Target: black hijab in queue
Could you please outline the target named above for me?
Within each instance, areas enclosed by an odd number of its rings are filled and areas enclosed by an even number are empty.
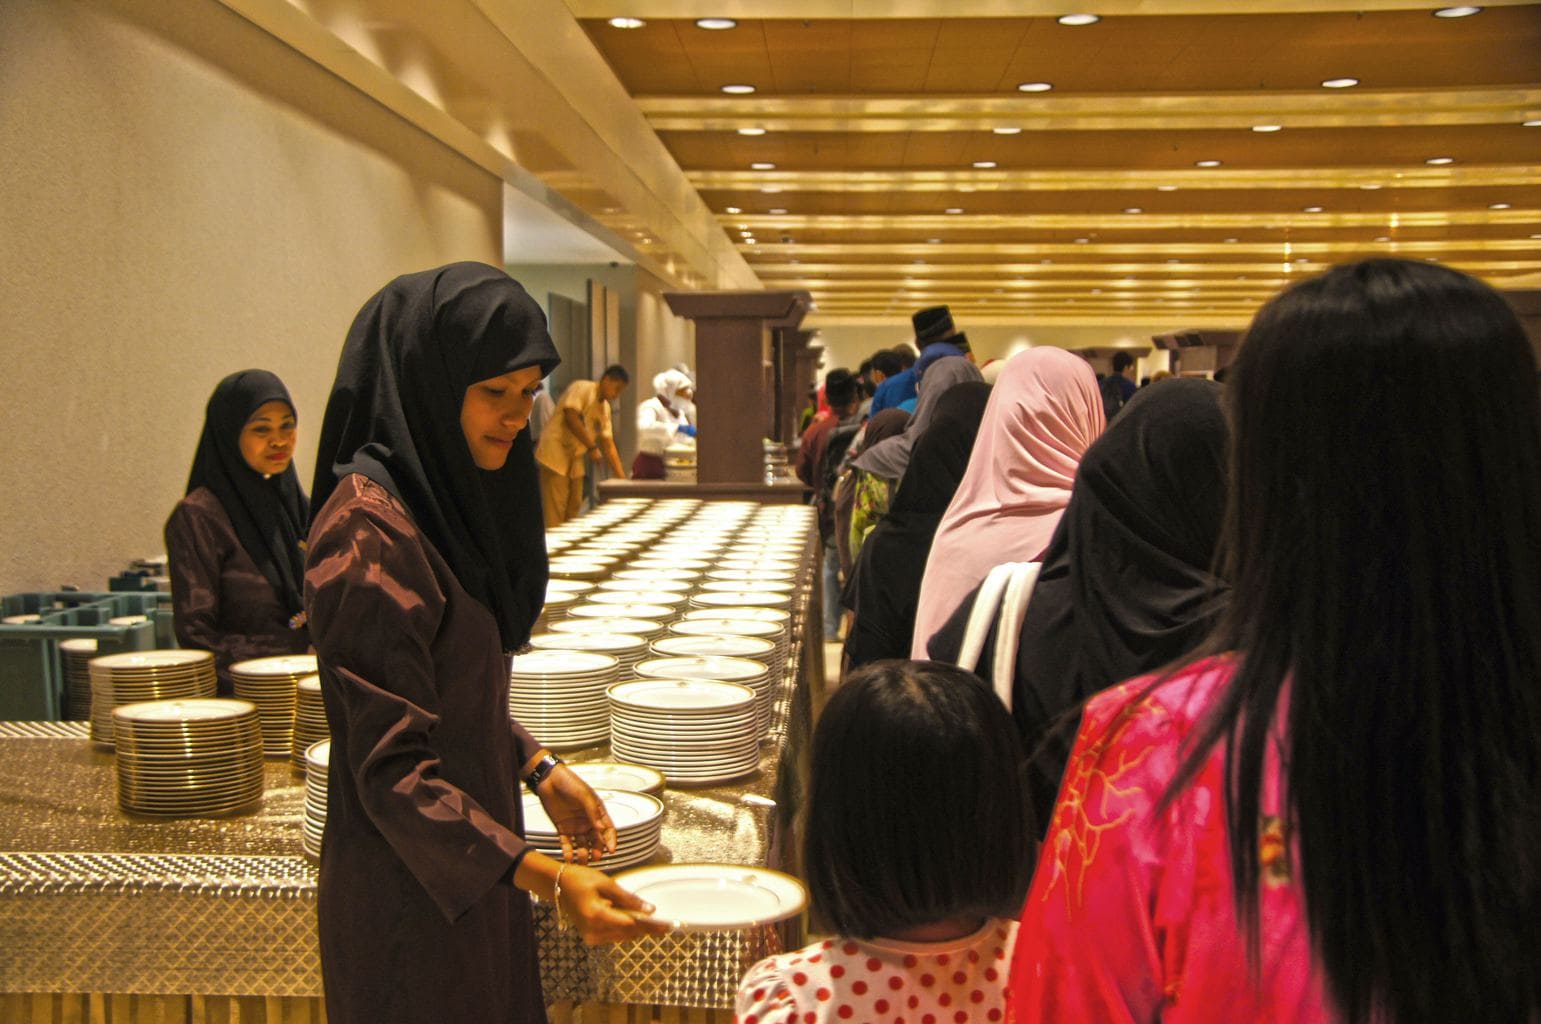
[[[516,281],[489,265],[465,262],[398,277],[365,304],[348,332],[321,433],[312,498],[319,509],[343,477],[355,473],[368,477],[397,497],[450,566],[462,586],[495,615],[505,650],[522,647],[544,602],[547,564],[538,481],[528,429],[519,431],[504,467],[486,472],[475,466],[459,420],[466,389],[476,382],[535,365],[547,376],[560,362],[540,308]]]
[[[876,525],[863,543],[842,600],[857,613],[845,647],[846,664],[852,668],[881,658],[908,657],[923,570],[935,533],[969,462],[992,387],[978,380],[951,385],[937,398],[928,427],[915,443],[887,514]]]
[[[292,463],[280,474],[268,476],[252,469],[241,452],[240,437],[247,422],[261,406],[271,401],[282,401],[294,412],[294,404],[279,377],[265,370],[250,369],[228,375],[216,387],[207,404],[205,421],[185,493],[206,487],[216,496],[229,518],[241,544],[292,616],[303,608],[304,555],[302,541],[307,531],[309,506]]]

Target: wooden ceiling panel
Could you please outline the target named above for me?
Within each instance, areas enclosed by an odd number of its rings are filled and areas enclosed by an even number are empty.
[[[1116,16],[1087,27],[1064,27],[1051,18],[754,18],[727,32],[704,32],[685,19],[659,19],[631,34],[592,20],[583,23],[740,251],[767,283],[810,288],[822,316],[901,317],[920,301],[951,301],[955,309],[998,318],[1205,315],[1239,321],[1282,284],[1337,261],[1378,252],[1444,260],[1496,281],[1541,283],[1541,130],[1519,122],[1541,118],[1541,2],[1494,7],[1465,19],[1435,19],[1428,10],[1311,10],[1307,0],[1294,13]],[[718,90],[731,80],[757,86],[755,96],[728,103]],[[1335,93],[1319,83],[1337,76],[1356,76],[1361,86]],[[1050,92],[1022,93],[1019,82],[1052,82]],[[769,127],[764,136],[742,137],[735,128]],[[1456,162],[1437,168],[1424,161],[1447,155]]]

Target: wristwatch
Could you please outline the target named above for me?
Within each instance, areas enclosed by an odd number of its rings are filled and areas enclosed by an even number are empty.
[[[548,752],[545,756],[540,759],[524,780],[527,786],[532,790],[536,789],[550,774],[557,766],[564,763],[557,755]]]

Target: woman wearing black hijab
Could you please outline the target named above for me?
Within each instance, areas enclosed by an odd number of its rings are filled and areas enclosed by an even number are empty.
[[[205,421],[184,497],[173,511],[164,528],[172,585],[174,628],[180,646],[214,652],[222,693],[232,692],[228,669],[232,663],[252,658],[305,652],[310,644],[302,613],[303,545],[309,506],[292,464],[297,416],[288,392],[275,374],[262,370],[244,370],[222,379],[207,403]]]
[[[910,451],[904,473],[887,514],[875,525],[860,549],[843,601],[856,613],[843,650],[847,668],[886,658],[908,658],[914,626],[921,578],[935,532],[966,470],[990,392],[990,385],[977,381],[966,381],[947,388],[936,400],[933,417]]]
[[[1225,503],[1227,430],[1218,385],[1205,380],[1173,379],[1140,390],[1081,459],[1069,503],[1047,550],[1019,632],[1012,709],[1035,767],[1030,780],[1039,822],[1048,822],[1073,737],[1074,719],[1054,729],[1054,721],[1098,691],[1176,660],[1198,647],[1224,606],[1226,587],[1210,572]],[[955,660],[973,601],[969,599],[931,641],[927,651],[935,658]],[[995,639],[992,630],[977,672],[988,679]]]
[[[552,902],[592,942],[619,940],[662,928],[640,923],[635,914],[652,910],[591,867],[555,860],[527,848],[522,833],[521,778],[537,794],[580,863],[614,849],[615,830],[594,792],[508,716],[509,654],[523,645],[542,603],[547,574],[540,497],[526,422],[541,381],[559,362],[540,310],[516,281],[488,265],[460,263],[395,279],[365,305],[349,330],[322,430],[305,593],[332,739],[328,810],[321,862],[318,923],[328,1018],[335,1024],[442,1024],[545,1021],[528,892]]]

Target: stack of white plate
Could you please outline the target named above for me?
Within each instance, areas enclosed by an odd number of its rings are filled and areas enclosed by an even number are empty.
[[[722,559],[715,566],[720,569],[754,570],[761,572],[790,573],[795,577],[799,570],[798,563],[787,559],[761,559],[736,557]]]
[[[692,606],[696,608],[722,608],[742,606],[785,608],[791,604],[790,594],[768,591],[755,591],[743,590],[721,591],[706,590],[692,596],[690,600]]]
[[[594,583],[588,580],[574,579],[550,578],[547,583],[546,590],[548,600],[553,594],[564,593],[582,594],[594,588]]]
[[[300,680],[317,672],[316,655],[277,655],[233,663],[229,670],[236,698],[250,701],[257,706],[261,717],[265,754],[269,757],[291,757],[298,684]]]
[[[535,632],[547,628],[549,624],[564,618],[572,607],[586,599],[584,594],[570,592],[554,591],[548,590],[545,601],[532,628]]]
[[[701,593],[762,593],[774,595],[789,595],[797,588],[792,581],[770,578],[749,580],[734,580],[712,579],[703,582],[698,589]]]
[[[91,716],[91,682],[89,662],[97,656],[98,642],[95,638],[73,638],[61,641],[58,645],[62,658],[65,698],[65,719],[70,720],[89,720]]]
[[[620,590],[597,590],[584,596],[590,605],[655,605],[673,608],[684,605],[691,597],[687,593],[649,589],[644,591]]]
[[[625,618],[655,620],[663,622],[672,621],[678,617],[678,611],[673,605],[644,603],[625,604],[611,603],[589,603],[571,608],[568,619]]]
[[[115,708],[112,713],[116,742],[119,805],[125,810],[141,814],[172,817],[220,815],[245,809],[262,798],[264,783],[261,726],[257,708],[247,701],[213,698],[195,698],[134,703]]]
[[[572,762],[567,766],[593,788],[650,794],[661,797],[666,781],[662,774],[646,766],[610,761],[593,761],[589,762]]]
[[[305,804],[302,841],[304,853],[319,861],[326,818],[329,787],[329,762],[331,750],[331,740],[326,740],[315,743],[304,751],[305,777]]]
[[[692,571],[699,573],[710,568],[715,563],[702,557],[698,551],[689,555],[683,554],[651,554],[631,560],[626,571],[645,570],[660,570],[685,572]]]
[[[640,661],[634,670],[637,678],[718,680],[748,686],[756,694],[757,735],[764,739],[770,723],[778,679],[773,679],[766,662],[749,658],[723,655],[704,651],[694,654],[682,653]],[[693,638],[676,637],[662,639],[653,643],[676,647],[698,646],[703,648],[736,646],[720,638]]]
[[[515,656],[512,660],[509,702],[511,715],[543,743],[554,749],[574,749],[605,742],[609,729],[609,710],[605,691],[617,682],[619,666],[618,659],[610,655],[583,651],[546,649]]]
[[[130,652],[95,657],[88,662],[92,693],[91,712],[91,739],[109,745],[114,742],[113,710],[118,706],[168,699],[214,697],[218,687],[214,655],[206,651],[181,649]]]
[[[742,581],[749,582],[778,581],[795,584],[795,573],[780,570],[715,568],[708,571],[707,575],[711,580],[724,581]]]
[[[772,650],[768,656],[756,660],[767,660],[773,680],[783,680],[788,645],[786,641],[786,626],[784,622],[762,621],[744,618],[716,617],[684,618],[670,625],[669,630],[672,635],[699,637],[745,637],[762,639],[770,643]]]
[[[651,594],[687,594],[695,588],[695,584],[691,581],[668,579],[637,579],[623,577],[617,574],[599,584],[595,592],[588,595],[591,600],[598,597],[599,593],[611,592],[638,595],[634,599],[645,603],[652,601]],[[636,570],[621,570],[620,572],[633,572]]]
[[[533,648],[543,650],[589,651],[609,655],[617,659],[619,667],[617,682],[632,678],[634,666],[649,654],[649,642],[644,636],[604,631],[578,632],[567,631],[536,634],[529,639]],[[608,620],[584,620],[588,622],[604,622]]]
[[[608,564],[591,558],[572,556],[565,554],[561,557],[550,559],[548,566],[549,575],[554,578],[589,580],[599,579],[608,573]]]
[[[650,640],[666,634],[668,627],[659,620],[627,617],[599,618],[575,617],[564,621],[551,624],[550,632],[563,635],[602,634],[613,634],[634,635]]]
[[[297,685],[297,698],[291,752],[291,762],[295,770],[302,773],[306,770],[305,752],[317,743],[329,739],[329,730],[321,690],[320,675],[312,675],[301,679]]]
[[[643,793],[609,789],[596,789],[616,829],[616,851],[592,865],[602,870],[611,871],[642,864],[651,859],[658,848],[664,814],[664,805],[657,797]],[[562,857],[561,843],[555,826],[537,796],[526,792],[523,797],[523,810],[525,838],[535,849],[558,859]]]
[[[710,680],[682,679],[668,680],[642,679],[612,686],[609,695],[611,710],[611,749],[616,758],[646,765],[664,773],[671,785],[716,783],[738,778],[757,770],[759,759],[759,732],[754,690],[740,684]]]
[[[628,568],[619,570],[612,574],[611,582],[625,580],[640,582],[665,582],[684,583],[688,589],[692,589],[701,576],[701,569],[665,568]]]

